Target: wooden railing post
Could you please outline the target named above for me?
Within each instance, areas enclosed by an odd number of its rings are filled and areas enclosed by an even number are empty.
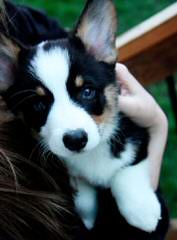
[[[177,72],[177,4],[176,2],[162,11],[145,21],[135,27],[117,38],[116,44],[118,51],[118,61],[124,63],[137,78],[142,84],[147,85],[164,79],[169,76],[174,75],[175,72]]]
[[[175,220],[171,220],[170,225],[169,231],[167,236],[166,240],[177,240],[177,219],[173,219]]]

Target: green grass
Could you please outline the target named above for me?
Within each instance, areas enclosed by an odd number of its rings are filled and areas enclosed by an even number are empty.
[[[115,0],[116,5],[118,13],[119,23],[119,31],[120,33],[126,30],[149,17],[167,6],[175,2],[175,0],[147,0],[143,1],[139,0]],[[73,26],[77,19],[79,14],[84,6],[85,1],[81,0],[51,0],[53,1],[47,0],[16,0],[16,2],[21,3],[27,4],[31,6],[45,10],[49,15],[57,18],[64,26],[69,27]]]
[[[155,85],[157,86],[153,86],[149,89],[153,96],[154,96],[165,112],[168,118],[169,122],[169,135],[166,152],[165,152],[162,171],[161,178],[161,186],[165,194],[165,196],[167,200],[170,212],[172,217],[177,217],[177,163],[177,127],[175,123],[175,120],[173,112],[171,106],[170,100],[168,95],[168,91],[166,83],[164,81],[161,83]]]
[[[169,138],[167,147],[164,159],[163,169],[162,170],[161,185],[166,197],[172,217],[177,217],[177,132],[175,128],[175,123],[174,118],[169,99],[168,94],[167,88],[165,82],[163,82],[151,87],[150,90],[153,95],[157,100],[166,113],[168,117],[169,121]],[[116,1],[117,11],[118,9],[119,25],[118,32],[121,33],[125,31],[151,16],[167,6],[175,2],[174,0],[147,0],[143,1],[139,0],[118,0]],[[51,0],[53,1],[45,0],[17,0],[17,2],[22,3],[45,10],[49,15],[57,18],[63,26],[72,27],[76,21],[78,16],[80,13],[84,4],[84,0]]]

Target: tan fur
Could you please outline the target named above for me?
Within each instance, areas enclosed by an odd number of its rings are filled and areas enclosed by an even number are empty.
[[[110,85],[106,87],[104,92],[106,99],[107,103],[104,110],[103,114],[99,116],[93,115],[92,116],[94,120],[98,125],[103,123],[107,123],[112,121],[117,111],[117,92],[115,86],[116,85],[111,84]]]
[[[45,89],[39,86],[36,88],[36,91],[37,95],[42,96],[46,96],[46,94]]]
[[[76,87],[82,87],[84,85],[84,81],[82,77],[81,76],[77,76],[75,81]]]

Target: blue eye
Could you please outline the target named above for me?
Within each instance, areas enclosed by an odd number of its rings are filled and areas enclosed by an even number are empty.
[[[81,95],[82,99],[87,100],[93,100],[96,96],[96,90],[88,87],[86,88],[84,88],[81,93]]]

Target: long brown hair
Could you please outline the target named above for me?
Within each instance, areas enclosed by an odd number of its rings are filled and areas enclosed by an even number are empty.
[[[44,239],[58,239],[72,239],[72,235],[75,230],[76,223],[74,214],[72,214],[73,208],[72,198],[67,175],[64,168],[55,157],[49,154],[47,158],[47,163],[45,154],[40,148],[36,147],[38,144],[30,135],[28,131],[21,121],[14,118],[3,105],[0,110],[0,217],[0,238],[2,233],[7,239],[7,235],[10,239],[21,240]],[[2,106],[2,100],[0,100]]]
[[[3,26],[7,31],[8,29],[7,30],[6,20],[6,14],[4,2],[3,0],[0,0],[0,23],[1,27]]]
[[[73,209],[72,192],[66,171],[58,159],[50,153],[43,150],[33,136],[27,127],[8,110],[0,96],[0,238],[4,239],[23,240],[33,240],[37,239],[56,240],[72,239],[77,225],[78,227],[78,221]],[[0,26],[6,26],[5,20],[6,16],[3,0],[0,0]],[[4,51],[0,48],[0,54]],[[0,32],[0,40],[1,38],[1,30]]]

